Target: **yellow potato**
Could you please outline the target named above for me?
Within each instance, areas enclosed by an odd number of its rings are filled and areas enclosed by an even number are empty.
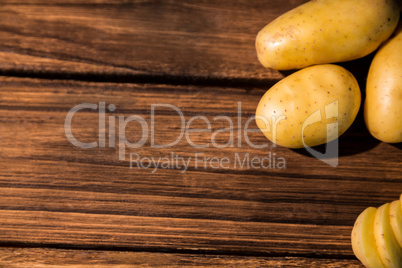
[[[369,207],[360,214],[355,223],[352,232],[351,238],[353,251],[356,256],[366,267],[371,268],[381,268],[385,267],[380,259],[374,235],[374,222],[377,209],[373,207]]]
[[[358,83],[352,74],[342,67],[330,64],[307,67],[281,80],[265,93],[258,105],[256,111],[256,124],[269,140],[279,145],[290,148],[299,148],[319,145],[333,140],[345,132],[353,122],[359,110],[361,99]]]
[[[397,143],[402,142],[402,64],[402,28],[399,28],[395,36],[381,47],[375,56],[369,70],[366,89],[366,96],[364,108],[364,115],[367,128],[374,137],[382,141],[390,143]]]
[[[396,239],[401,247],[402,247],[402,212],[401,205],[399,200],[396,200],[390,204],[390,223],[394,233]]]
[[[402,267],[402,250],[397,241],[394,235],[390,222],[390,205],[391,204],[387,203],[378,208],[375,216],[374,227],[374,234],[377,245],[378,252],[383,263],[387,268],[398,268]]]
[[[258,58],[264,67],[282,70],[297,69],[316,64],[332,63],[356,59],[369,54],[379,47],[381,43],[389,38],[397,25],[399,18],[399,8],[394,0],[314,0],[306,3],[282,15],[264,27],[258,34],[256,40],[256,47]]]

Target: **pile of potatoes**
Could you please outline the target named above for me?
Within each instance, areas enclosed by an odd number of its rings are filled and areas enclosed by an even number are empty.
[[[267,91],[261,99],[256,110],[256,124],[269,140],[284,147],[293,148],[311,147],[329,142],[339,137],[349,128],[355,119],[360,108],[361,100],[360,88],[353,74],[342,67],[331,63],[349,61],[363,57],[378,49],[371,64],[367,78],[366,93],[364,108],[364,115],[367,128],[374,137],[384,142],[393,143],[402,142],[402,27],[397,27],[400,15],[399,5],[393,0],[312,0],[282,15],[264,27],[258,34],[256,40],[256,48],[259,61],[267,68],[279,70],[300,70],[284,78]]]

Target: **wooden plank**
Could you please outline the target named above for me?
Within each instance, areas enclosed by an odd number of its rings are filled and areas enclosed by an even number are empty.
[[[86,77],[96,80],[121,79],[126,80],[153,77],[148,81],[165,80],[167,76],[187,81],[193,81],[209,79],[238,79],[237,83],[248,85],[255,83],[255,79],[277,79],[283,77],[280,73],[264,69],[257,60],[254,44],[256,34],[263,26],[284,12],[306,1],[305,0],[289,1],[265,1],[261,0],[249,1],[213,1],[209,0],[197,1],[84,1],[73,0],[43,1],[38,0],[22,1],[5,0],[0,7],[0,69],[3,74],[60,77]]]
[[[244,256],[222,255],[184,254],[138,252],[116,251],[55,249],[47,248],[0,248],[0,266],[6,266],[11,268],[20,267],[50,267],[71,266],[80,268],[89,267],[191,267],[209,266],[218,267],[268,267],[272,268],[287,267],[305,267],[320,268],[325,267],[332,268],[339,267],[360,268],[362,267],[357,260],[321,259],[317,259],[297,257],[260,257]]]
[[[265,156],[270,152],[275,153],[277,157],[284,157],[287,165],[286,171],[279,168],[266,169],[259,172],[293,177],[301,174],[327,178],[332,177],[340,180],[371,181],[386,181],[392,183],[400,183],[400,151],[397,145],[381,143],[372,138],[364,127],[362,118],[358,117],[354,125],[340,140],[340,165],[335,169],[331,169],[325,164],[298,150],[291,150],[271,145],[260,132],[247,134],[250,144],[245,140],[244,125],[254,114],[255,108],[265,90],[257,89],[250,91],[242,89],[230,88],[133,84],[89,83],[69,81],[55,81],[35,79],[2,78],[0,96],[2,112],[3,133],[0,141],[4,142],[3,153],[18,157],[37,157],[38,159],[51,160],[57,157],[72,161],[89,161],[107,164],[120,164],[127,167],[130,152],[137,152],[144,156],[167,155],[174,151],[188,157],[200,152],[209,157],[228,155],[233,158],[235,153]],[[113,104],[117,107],[115,112],[109,112],[105,117],[112,116],[118,121],[116,117],[138,115],[148,123],[148,140],[144,146],[135,150],[126,147],[126,161],[119,161],[117,155],[119,146],[116,142],[115,148],[109,148],[106,141],[105,148],[81,149],[72,145],[66,138],[64,124],[67,114],[74,106],[84,103],[98,104],[105,101],[105,105]],[[157,104],[168,104],[182,111],[186,125],[190,119],[197,116],[205,116],[211,125],[211,132],[197,132],[184,137],[172,148],[155,148],[150,144],[151,134],[151,107]],[[155,109],[154,124],[154,134],[155,144],[167,144],[179,138],[183,128],[178,112],[169,107],[159,107]],[[72,125],[73,133],[77,139],[86,142],[98,141],[99,131],[99,111],[86,109],[76,114]],[[216,136],[216,144],[223,146],[230,141],[230,135],[235,135],[233,144],[224,148],[217,148],[211,144],[213,132],[225,128],[230,129],[229,119],[233,124],[234,132],[223,132]],[[131,143],[137,142],[144,131],[134,124],[127,126],[125,133]],[[206,128],[206,123],[202,120],[194,120],[190,128]],[[27,142],[26,146],[31,146],[30,150],[21,150],[22,144],[15,144],[18,140]],[[207,145],[207,148],[194,148],[190,142],[200,145]],[[218,116],[228,116],[227,120],[213,120]],[[263,149],[256,148],[252,144],[268,146]],[[225,170],[240,171],[232,166]],[[344,172],[349,177],[339,176],[340,172]],[[239,121],[242,132],[238,135]],[[249,128],[256,128],[252,121]],[[26,130],[32,131],[27,138]],[[365,163],[375,163],[368,167]]]
[[[212,219],[216,220],[223,219],[246,222],[251,221],[261,221],[289,223],[326,224],[351,227],[356,217],[366,206],[377,205],[397,198],[400,185],[384,183],[369,183],[310,179],[293,179],[269,176],[212,174],[208,172],[187,172],[183,174],[177,171],[159,171],[154,175],[149,171],[130,170],[126,167],[106,166],[90,164],[80,164],[59,160],[51,161],[25,160],[21,159],[17,161],[8,161],[2,171],[1,188],[0,193],[3,199],[0,209],[73,212],[85,213],[185,218]],[[368,190],[358,191],[360,185]],[[348,235],[347,230],[343,235]]]
[[[328,257],[350,256],[350,235],[344,236],[352,230],[348,227],[336,226],[323,226],[303,224],[283,224],[264,222],[240,222],[221,220],[187,219],[164,217],[150,217],[88,214],[86,213],[2,210],[0,222],[0,239],[3,245],[14,245],[18,246],[31,245],[47,247],[108,248],[139,251],[160,251],[227,254],[240,254],[251,255],[255,254],[277,256],[305,256],[312,255]]]
[[[270,145],[267,149],[253,148],[242,139],[242,146],[222,148],[194,148],[184,139],[171,148],[153,148],[148,142],[138,149],[126,148],[125,160],[119,160],[117,148],[101,148],[83,149],[73,146],[66,138],[64,123],[69,110],[80,103],[115,104],[116,110],[105,117],[138,115],[150,121],[150,105],[160,103],[168,103],[181,109],[186,121],[200,114],[210,121],[213,131],[229,126],[213,120],[214,116],[225,116],[234,121],[239,119],[236,112],[241,101],[242,125],[251,116],[263,90],[257,89],[250,91],[246,89],[142,84],[91,83],[71,81],[11,78],[1,77],[0,82],[0,155],[0,244],[19,246],[114,249],[157,251],[184,253],[233,254],[305,257],[310,256],[329,258],[351,258],[350,233],[355,218],[366,206],[376,206],[397,198],[402,188],[401,167],[401,150],[396,146],[377,142],[361,129],[361,117],[340,142],[340,148],[349,148],[341,154],[338,168],[333,168],[304,153]],[[265,157],[270,152],[286,159],[286,169],[230,166],[226,167],[196,167],[192,161],[186,171],[181,168],[161,169],[130,167],[128,155],[133,152],[148,157],[169,156],[172,151],[185,158],[200,152],[209,157],[228,157],[230,162],[234,162],[236,153]],[[78,112],[74,117],[72,130],[76,138],[86,142],[99,140],[99,113],[88,109]],[[161,108],[155,116],[157,142],[168,143],[180,134],[180,122],[176,111]],[[190,136],[197,144],[211,143],[211,132],[198,132]],[[139,139],[138,127],[132,126],[125,130],[131,143]],[[261,133],[250,133],[251,142],[262,144],[267,142]],[[193,128],[205,128],[205,122],[194,121]],[[230,135],[223,132],[218,143],[225,143]]]

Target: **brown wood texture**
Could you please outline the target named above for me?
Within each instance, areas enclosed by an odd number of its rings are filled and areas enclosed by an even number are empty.
[[[162,80],[169,76],[188,80],[221,79],[238,79],[242,82],[256,83],[255,79],[276,79],[281,77],[280,73],[264,69],[257,60],[254,46],[255,36],[259,29],[280,14],[305,1],[246,1],[152,1],[51,1],[11,1],[5,0],[0,7],[0,68],[4,73],[25,72],[34,73],[38,75],[45,73],[80,76],[89,74],[97,78],[114,75],[121,79],[143,78],[149,76]]]
[[[397,199],[402,191],[401,146],[382,143],[371,137],[365,128],[361,113],[352,126],[339,140],[339,165],[334,168],[311,156],[304,150],[293,150],[272,146],[260,132],[244,132],[245,124],[254,114],[257,103],[267,89],[286,74],[262,68],[255,55],[254,40],[257,31],[276,16],[306,1],[103,1],[58,0],[53,2],[34,0],[3,0],[0,7],[0,267],[56,267],[65,265],[75,267],[149,267],[218,266],[233,267],[362,267],[353,254],[350,242],[350,233],[356,217],[368,206],[376,206]],[[67,139],[64,124],[70,108],[83,103],[115,105],[115,111],[107,111],[105,118],[105,147],[86,149],[76,147]],[[119,118],[126,119],[131,116],[139,116],[148,125],[147,141],[139,148],[125,147],[124,160],[119,159]],[[72,133],[78,141],[100,143],[99,110],[84,109],[76,113],[72,121]],[[182,126],[178,113],[170,107],[158,107],[153,118],[150,107],[156,104],[170,104],[182,112],[186,123],[193,119],[190,129],[206,129],[207,125],[199,116],[210,122],[211,132],[196,131],[182,137],[178,143],[168,148],[155,148],[151,143],[151,131],[156,144],[168,144],[180,137]],[[156,164],[146,162],[130,165],[130,154],[150,159],[175,155],[189,160],[188,167],[157,168]],[[130,122],[123,131],[129,144],[141,140],[142,129],[138,123]],[[344,65],[360,76],[359,81],[363,86],[369,58]],[[271,166],[263,168],[241,164],[246,156],[257,159],[270,158]],[[228,159],[226,167],[208,164],[207,158]],[[115,146],[109,147],[109,132],[115,130]],[[213,132],[231,129],[228,120],[233,122],[233,132],[221,131],[214,137]],[[209,146],[201,149],[190,145],[189,140],[195,144]],[[246,142],[268,146],[262,150]],[[109,130],[111,117],[115,119],[115,126]],[[224,146],[231,138],[233,133],[233,146]],[[284,159],[286,167],[276,165],[280,160]],[[252,120],[249,128],[257,128]],[[213,140],[221,147],[213,146]]]
[[[47,247],[119,249],[134,251],[166,251],[180,253],[191,253],[275,256],[354,259],[350,244],[351,228],[356,217],[366,206],[377,205],[397,198],[402,187],[400,168],[400,149],[392,145],[376,142],[360,129],[359,123],[340,140],[340,147],[346,149],[354,145],[357,149],[344,151],[337,168],[333,168],[303,153],[279,147],[270,147],[269,151],[286,160],[286,169],[241,167],[218,168],[197,166],[192,161],[185,173],[182,169],[159,169],[153,174],[154,165],[147,169],[134,166],[130,168],[128,153],[137,153],[144,157],[167,156],[173,152],[183,157],[193,157],[198,152],[207,157],[229,157],[232,164],[235,160],[235,154],[249,154],[262,158],[269,152],[246,145],[233,148],[192,148],[185,139],[172,148],[159,149],[147,144],[135,150],[127,148],[125,161],[118,160],[117,148],[81,149],[72,145],[66,138],[64,123],[68,111],[77,104],[88,102],[97,103],[103,101],[116,104],[116,111],[106,116],[123,116],[138,115],[149,121],[151,104],[166,102],[180,108],[187,120],[195,115],[203,115],[212,122],[212,130],[228,126],[213,121],[214,116],[227,116],[234,121],[239,120],[236,110],[240,100],[243,123],[251,116],[263,90],[250,90],[214,87],[99,83],[38,79],[6,78],[1,79],[1,125],[0,138],[2,159],[0,241],[5,245]],[[180,135],[180,121],[175,111],[161,109],[156,111],[155,138],[157,143],[166,144]],[[98,113],[89,110],[77,113],[73,122],[73,131],[76,139],[87,142],[99,139]],[[198,132],[188,137],[198,144],[209,144],[212,133]],[[138,128],[133,125],[127,128],[127,139],[134,142],[139,139]],[[253,133],[250,140],[254,145],[267,142],[261,133]],[[222,133],[219,140],[223,145],[229,138],[229,133]],[[192,127],[205,128],[203,122],[195,121]]]
[[[42,267],[58,267],[68,265],[81,268],[86,267],[188,267],[192,267],[195,265],[199,267],[211,266],[218,267],[271,267],[275,268],[284,267],[298,267],[302,268],[306,267],[319,268],[326,267],[330,268],[345,267],[350,267],[354,268],[361,267],[357,261],[348,261],[336,259],[311,259],[299,257],[271,257],[235,256],[215,255],[193,254],[176,254],[160,253],[138,252],[116,251],[88,250],[71,250],[47,248],[0,248],[0,262],[10,268],[19,267],[34,267],[39,265]]]

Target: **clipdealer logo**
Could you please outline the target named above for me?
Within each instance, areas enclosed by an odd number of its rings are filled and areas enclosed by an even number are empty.
[[[309,116],[304,122],[302,128],[302,142],[305,148],[311,155],[329,165],[333,167],[337,167],[339,162],[339,145],[337,137],[338,137],[339,129],[338,121],[330,120],[333,119],[337,119],[339,111],[339,104],[338,100],[324,106],[324,116],[321,111],[322,110],[318,110]],[[317,122],[326,122],[326,137],[327,143],[325,144],[326,148],[325,153],[321,153],[308,146],[305,142],[304,135],[304,130],[309,126]]]
[[[105,102],[97,103],[82,103],[75,106],[67,113],[64,124],[65,134],[71,144],[82,149],[101,148],[116,148],[119,160],[125,161],[128,152],[129,156],[130,168],[135,166],[139,168],[150,169],[155,173],[159,168],[168,169],[178,169],[184,172],[191,166],[196,169],[219,168],[266,168],[286,169],[286,159],[271,152],[267,153],[264,157],[251,155],[247,153],[236,152],[231,156],[226,156],[221,158],[208,156],[201,152],[196,152],[192,155],[183,156],[174,152],[174,147],[183,140],[191,147],[196,150],[211,147],[220,149],[229,148],[241,148],[244,144],[251,148],[267,151],[270,143],[256,144],[250,140],[250,133],[261,131],[257,129],[251,129],[249,124],[255,120],[254,116],[249,117],[243,125],[244,120],[241,108],[241,102],[237,102],[237,114],[235,118],[224,115],[219,115],[211,118],[201,115],[192,116],[187,120],[182,111],[177,107],[171,104],[161,103],[150,105],[150,117],[148,121],[143,117],[138,115],[122,116],[115,116],[117,105],[111,104],[106,106]],[[98,111],[98,141],[82,142],[73,135],[73,118],[85,110]],[[167,110],[176,114],[178,118],[177,125],[180,131],[175,140],[167,143],[158,143],[155,135],[158,125],[156,121],[158,109]],[[172,148],[171,154],[166,156],[141,156],[137,150],[144,146],[157,149],[166,148]],[[141,137],[135,142],[130,142],[127,138],[127,128],[130,123],[138,126],[135,131]],[[210,133],[209,141],[203,144],[195,143],[191,137],[191,133]],[[334,167],[334,159],[328,161],[328,155],[321,154],[306,146],[307,150],[314,156]],[[320,111],[317,111],[306,120],[304,128],[320,119]],[[202,122],[207,127],[200,129],[191,128],[195,121]],[[212,124],[217,122],[228,127],[213,130]],[[226,142],[219,141],[218,135],[224,134],[227,138]],[[333,143],[326,154],[337,152]],[[330,113],[326,112],[326,116],[336,116],[333,106]],[[276,127],[275,123],[270,125],[270,131],[275,132]],[[277,124],[282,120],[287,120],[283,115],[279,120],[274,120]],[[272,147],[276,147],[275,143],[271,143]]]

